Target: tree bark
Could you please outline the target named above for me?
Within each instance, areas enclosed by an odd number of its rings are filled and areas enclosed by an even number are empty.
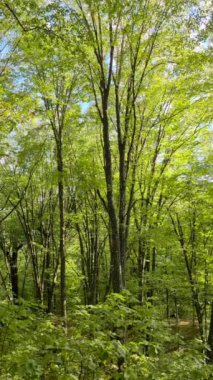
[[[12,251],[11,254],[8,250],[6,253],[7,260],[9,264],[10,272],[11,289],[12,293],[12,300],[14,304],[18,304],[19,293],[18,274],[18,251],[21,249],[22,245],[21,243],[21,245],[16,247],[12,247]]]
[[[212,364],[213,364],[213,301],[211,301],[211,309],[210,322],[208,338],[207,342],[209,347],[208,346],[207,353],[207,361]]]
[[[60,266],[60,308],[62,317],[66,317],[66,263],[65,246],[64,242],[65,238],[65,233],[64,228],[65,230],[64,219],[64,196],[63,173],[63,158],[61,132],[61,127],[60,126],[59,135],[59,140],[57,146],[57,155],[58,177],[58,189],[59,211],[59,218],[60,222],[59,229],[59,240],[60,240],[59,244]]]
[[[103,134],[104,148],[105,176],[107,188],[107,202],[111,233],[111,251],[112,281],[113,291],[119,293],[123,288],[121,268],[120,243],[118,223],[114,201],[113,192],[113,187],[112,164],[111,153],[109,135],[109,126],[107,110],[108,106],[108,96],[105,89],[102,98],[103,120]]]

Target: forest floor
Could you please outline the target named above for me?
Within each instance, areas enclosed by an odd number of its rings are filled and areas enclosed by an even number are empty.
[[[168,350],[169,352],[179,350],[182,346],[184,342],[186,343],[191,341],[196,338],[199,339],[200,336],[199,333],[198,321],[186,320],[181,320],[177,321],[173,320],[175,321],[170,321],[170,327],[172,332],[177,338],[174,342],[169,344]]]
[[[200,337],[199,336],[199,328],[198,323],[197,321],[187,320],[181,320],[177,321],[174,321],[170,322],[170,326],[174,333],[179,333],[184,339],[189,340]]]

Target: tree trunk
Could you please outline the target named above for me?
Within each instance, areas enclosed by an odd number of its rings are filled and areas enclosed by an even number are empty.
[[[17,304],[18,302],[19,293],[18,280],[18,262],[17,264],[18,256],[18,249],[13,249],[11,255],[10,252],[6,252],[7,259],[9,264],[10,272],[10,277],[12,296],[12,300],[14,304]]]
[[[139,301],[142,305],[143,301],[143,289],[144,279],[145,261],[145,245],[143,240],[142,237],[139,237],[138,248],[138,286],[139,284],[138,297]]]
[[[10,262],[10,269],[11,279],[11,283],[13,298],[13,302],[16,304],[18,301],[19,294],[18,277],[18,250],[13,250]]]
[[[212,364],[213,364],[213,301],[211,301],[211,309],[210,322],[208,338],[207,342],[209,347],[208,346],[207,353],[207,361]]]
[[[107,109],[107,105],[108,101],[106,93],[102,98],[103,120],[103,133],[104,151],[105,175],[107,190],[107,199],[109,219],[110,223],[111,237],[111,251],[112,281],[113,291],[119,293],[123,288],[121,268],[120,244],[118,223],[116,213],[113,194],[113,186],[112,165],[110,144],[109,133],[109,127]]]
[[[22,244],[19,246],[12,247],[12,251],[11,254],[8,250],[6,253],[6,255],[10,270],[10,276],[11,286],[12,296],[12,300],[14,304],[18,304],[19,293],[18,274],[18,251],[21,249],[22,245]]]
[[[125,156],[124,147],[122,143],[120,148],[119,146],[120,159],[119,170],[120,183],[119,188],[120,203],[119,206],[119,231],[120,249],[121,271],[122,279],[122,283],[123,287],[125,287],[126,277],[126,188],[125,167]]]
[[[63,173],[63,155],[62,150],[61,131],[60,127],[60,134],[59,141],[57,145],[57,155],[58,177],[58,189],[59,211],[59,218],[60,222],[59,229],[59,237],[60,241],[59,244],[60,268],[60,308],[62,317],[66,317],[66,261],[64,241],[65,238],[64,233],[64,227],[65,229],[64,222],[64,196]]]

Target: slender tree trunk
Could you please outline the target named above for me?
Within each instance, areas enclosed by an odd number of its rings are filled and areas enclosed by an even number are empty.
[[[21,244],[18,246],[12,247],[12,251],[11,252],[9,251],[6,252],[7,261],[9,265],[10,275],[11,288],[12,294],[12,300],[14,304],[18,304],[19,292],[18,273],[18,253],[22,246],[22,244]]]
[[[48,247],[45,259],[45,268],[44,285],[44,290],[46,295],[47,309],[48,313],[52,312],[51,311],[52,304],[51,289],[50,273],[49,273],[51,261],[51,258],[49,250],[50,247]]]
[[[156,258],[157,252],[156,247],[153,247],[152,250],[152,257],[151,261],[152,259],[151,265],[152,275],[152,279],[153,279],[155,271],[156,271]],[[152,282],[150,292],[150,296],[152,299],[151,301],[154,305],[154,299],[153,301],[154,293],[154,285]]]
[[[210,322],[208,338],[207,342],[209,347],[208,346],[207,354],[207,358],[209,363],[213,364],[213,301],[211,301],[211,307]]]
[[[166,288],[166,315],[167,319],[169,322],[170,324],[170,312],[169,297],[169,290],[170,289]]]
[[[107,104],[108,102],[107,95],[103,95],[102,101],[103,115],[103,130],[104,150],[105,174],[107,189],[107,199],[109,219],[110,223],[111,237],[111,251],[112,281],[113,291],[118,293],[123,289],[122,276],[121,266],[120,245],[119,232],[118,223],[114,201],[113,192],[113,186],[112,165],[110,144],[109,133],[109,127],[107,109]]]
[[[141,304],[143,303],[143,289],[144,279],[145,261],[145,244],[142,237],[139,237],[138,248],[138,286],[139,284],[138,292],[138,299]]]
[[[18,302],[19,293],[18,278],[18,249],[14,249],[13,247],[12,253],[8,252],[6,253],[7,255],[7,259],[9,264],[10,272],[10,278],[12,294],[12,300],[14,304],[17,304]]]
[[[125,167],[125,149],[123,144],[121,144],[121,147],[119,147],[120,158],[119,171],[120,182],[119,189],[120,202],[119,207],[119,233],[120,249],[121,271],[122,279],[122,283],[123,287],[125,287],[126,277],[126,188]]]
[[[18,303],[19,294],[18,275],[18,250],[13,250],[10,262],[10,266],[11,282],[12,291],[13,297],[13,301],[15,304]]]
[[[65,246],[64,242],[65,238],[65,233],[64,228],[65,230],[64,219],[64,196],[63,173],[63,160],[61,132],[61,128],[60,127],[59,140],[57,146],[57,155],[58,177],[58,189],[59,211],[59,217],[60,221],[59,230],[59,236],[60,242],[59,242],[60,268],[60,304],[61,316],[66,317],[66,263]]]
[[[35,250],[35,246],[33,245],[31,241],[29,241],[28,244],[30,250],[32,263],[33,273],[34,277],[35,291],[35,296],[37,300],[37,301],[42,302],[42,298],[43,298],[41,286],[40,282],[40,278],[38,264],[37,255]]]

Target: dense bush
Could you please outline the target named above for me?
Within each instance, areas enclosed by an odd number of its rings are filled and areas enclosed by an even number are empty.
[[[48,380],[59,379],[83,379],[88,380],[93,379],[170,380],[176,379],[181,380],[206,380],[211,379],[210,366],[205,365],[201,342],[196,340],[186,345],[179,335],[172,333],[166,323],[161,321],[158,308],[149,304],[140,307],[129,293],[110,295],[105,302],[96,306],[85,307],[76,303],[70,313],[66,329],[63,320],[53,315],[46,315],[44,310],[31,304],[24,304],[17,306],[8,305],[2,302],[0,309],[1,325],[0,329],[1,353],[1,361],[0,378],[6,380],[43,379]],[[178,348],[172,350],[178,340]]]

